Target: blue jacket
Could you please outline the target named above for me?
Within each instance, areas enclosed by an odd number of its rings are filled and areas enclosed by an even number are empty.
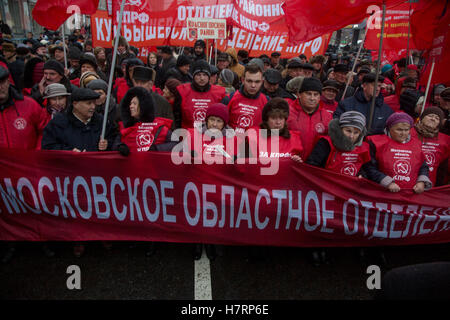
[[[345,99],[339,102],[338,106],[336,110],[333,115],[333,118],[339,118],[341,114],[347,111],[357,111],[362,113],[366,118],[367,128],[368,125],[370,114],[371,101],[367,101],[364,95],[362,90],[358,90],[354,96]],[[384,132],[385,125],[387,118],[394,112],[386,103],[385,105],[383,97],[380,93],[375,100],[375,104],[371,130],[369,130],[367,135],[383,134]]]

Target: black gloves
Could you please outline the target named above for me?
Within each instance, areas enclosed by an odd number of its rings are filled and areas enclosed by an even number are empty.
[[[128,156],[130,153],[129,147],[126,144],[122,143],[118,146],[118,149],[119,153],[123,156]]]

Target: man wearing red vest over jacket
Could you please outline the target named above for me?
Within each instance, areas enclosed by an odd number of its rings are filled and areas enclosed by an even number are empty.
[[[193,82],[180,85],[176,88],[179,94],[176,98],[173,107],[175,122],[177,128],[181,127],[187,129],[195,127],[193,126],[200,128],[205,118],[208,107],[213,104],[221,101],[226,96],[225,88],[215,85],[210,85],[211,70],[210,66],[204,59],[198,60],[193,64],[193,69],[192,73],[193,77]]]
[[[263,84],[263,73],[259,66],[254,64],[251,64],[246,66],[243,79],[243,86],[236,92],[232,96],[230,100],[226,99],[223,102],[229,106],[230,118],[229,125],[234,129],[236,133],[244,133],[248,128],[259,125],[262,121],[262,112],[263,108],[268,101],[268,98],[260,92]]]
[[[328,131],[328,125],[333,116],[319,105],[322,89],[322,83],[316,78],[305,78],[297,95],[297,99],[290,103],[290,111],[288,121],[288,129],[295,131],[299,131],[302,141],[303,149],[302,159],[307,159],[312,151],[315,144],[321,135],[326,135]]]
[[[40,149],[40,141],[42,137],[43,130],[48,121],[47,111],[39,105],[36,101],[29,97],[25,97],[11,86],[8,78],[10,72],[6,69],[0,66],[0,147],[27,149]]]

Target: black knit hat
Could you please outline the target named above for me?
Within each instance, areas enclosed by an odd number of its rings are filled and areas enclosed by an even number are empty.
[[[52,59],[51,59],[46,62],[45,62],[43,70],[53,70],[60,74],[60,75],[64,76],[64,67],[61,63],[56,60]]]
[[[308,91],[316,91],[320,93],[322,92],[322,84],[319,79],[311,77],[312,78],[305,78],[302,83],[302,85],[299,91],[299,93],[305,92]]]
[[[71,98],[72,101],[78,101],[95,100],[99,98],[100,96],[101,95],[91,89],[85,88],[77,88],[72,91]]]
[[[189,65],[191,64],[191,60],[189,59],[190,58],[184,55],[179,55],[181,56],[178,56],[176,64],[177,67],[186,66],[184,65]]]
[[[193,65],[193,69],[192,74],[194,77],[198,72],[202,72],[206,73],[209,77],[211,76],[211,72],[210,65],[205,61],[207,60],[199,59],[201,60],[197,60]]]

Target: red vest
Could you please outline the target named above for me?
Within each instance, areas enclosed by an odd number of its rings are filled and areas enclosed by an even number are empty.
[[[124,129],[123,122],[119,122],[119,126],[121,135],[121,142],[126,144],[129,148],[131,152],[147,152],[154,143],[155,145],[164,143],[166,141],[167,135],[169,129],[172,125],[172,120],[163,118],[156,117],[152,123],[145,123],[139,122],[132,126]],[[154,142],[155,135],[160,127],[162,128],[158,136]]]
[[[196,158],[201,156],[204,162],[213,163],[215,158],[216,159],[219,157],[224,157],[223,162],[225,164],[227,157],[233,159],[237,152],[237,147],[238,145],[236,136],[230,137],[222,136],[222,138],[216,139],[212,139],[207,135],[202,133],[195,128],[188,129],[190,136],[190,144],[189,149],[195,151],[195,156]],[[197,137],[198,141],[194,141]]]
[[[436,138],[431,138],[419,137],[416,130],[414,128],[411,132],[411,136],[415,139],[419,139],[422,143],[422,151],[425,157],[426,162],[429,167],[429,177],[434,186],[437,178],[437,170],[439,166],[450,154],[450,137],[440,132]]]
[[[411,137],[410,141],[406,143],[399,143],[385,135],[368,136],[368,140],[372,141],[376,148],[376,159],[378,162],[378,170],[393,178],[396,184],[397,184],[402,188],[413,188],[417,180],[420,168],[425,160],[424,153],[423,155],[421,143],[417,138]]]
[[[213,84],[208,92],[200,92],[193,90],[190,83],[184,83],[176,87],[182,98],[181,108],[182,114],[182,127],[186,129],[193,128],[195,123],[201,124],[205,120],[206,112],[209,106],[222,100],[225,95],[225,88],[214,85]]]
[[[307,114],[299,104],[298,99],[295,99],[290,105],[289,112],[288,125],[289,131],[299,131],[304,150],[302,156],[303,159],[307,159],[314,147],[318,139],[323,135],[327,135],[328,131],[328,124],[332,119],[332,115],[328,112],[320,107],[312,114]]]
[[[117,78],[116,80],[113,88],[116,88],[117,86],[117,103],[119,104],[121,100],[122,100],[129,89],[130,89],[125,78]]]
[[[384,99],[384,103],[388,105],[394,112],[396,112],[400,111],[400,108],[399,97],[395,94],[387,96]]]
[[[341,151],[335,148],[330,137],[324,137],[329,143],[331,149],[325,167],[325,169],[345,175],[356,176],[360,170],[363,164],[370,161],[370,149],[368,143],[363,142],[361,146],[357,146],[351,151]]]
[[[331,103],[326,102],[324,99],[321,99],[319,103],[320,108],[324,109],[332,115],[333,115],[334,111],[337,109],[338,103],[337,101],[334,101]]]
[[[50,120],[50,117],[46,109],[41,107],[34,99],[24,96],[23,100],[14,100],[14,106],[10,106],[1,111],[0,112],[0,147],[26,149],[30,150],[37,149],[41,149],[41,143],[43,131]]]
[[[260,93],[256,99],[251,99],[244,96],[237,90],[228,104],[229,107],[230,117],[229,125],[238,133],[243,133],[249,128],[253,126],[258,126],[262,121],[262,110],[264,106],[267,102],[267,98],[264,94]]]
[[[289,158],[293,155],[301,155],[303,148],[300,136],[298,132],[290,132],[290,138],[278,137],[278,150],[272,148],[272,143],[277,143],[272,141],[273,137],[265,137],[262,133],[262,129],[252,128],[257,130],[258,135],[249,134],[249,147],[251,152],[251,156],[254,157]]]

